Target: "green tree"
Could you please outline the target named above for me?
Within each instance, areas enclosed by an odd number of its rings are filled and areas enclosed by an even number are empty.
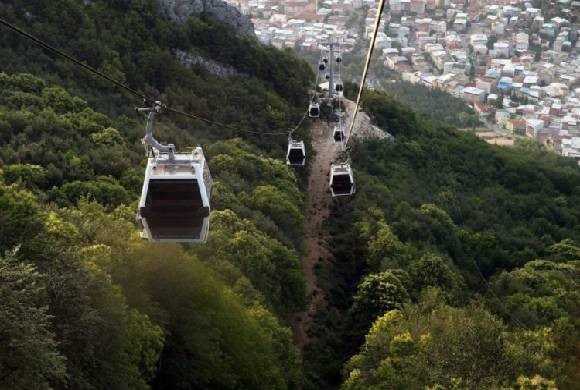
[[[171,387],[178,383],[185,383],[192,387],[261,388],[265,386],[273,388],[285,388],[285,374],[295,379],[296,371],[296,361],[288,357],[288,349],[281,347],[277,356],[272,339],[280,337],[274,335],[271,323],[265,328],[266,321],[259,311],[252,312],[242,306],[234,295],[214,276],[212,272],[195,259],[187,255],[176,246],[167,247],[136,245],[128,256],[129,263],[125,264],[138,279],[126,283],[140,285],[143,292],[162,309],[159,319],[166,318],[165,328],[168,336],[160,361],[160,365],[154,384],[158,387]],[[291,371],[282,372],[282,364]]]
[[[555,263],[547,261],[538,260],[529,262],[524,267],[508,272],[504,272],[495,278],[491,283],[489,298],[491,305],[498,314],[503,316],[507,320],[521,322],[530,327],[549,325],[560,319],[565,318],[578,310],[580,277],[580,264],[576,261],[568,263]]]
[[[30,192],[23,190],[16,185],[12,185],[8,186],[0,182],[0,251],[5,251],[10,249],[20,243],[26,242],[42,231],[42,222],[40,214],[39,206],[35,198]]]
[[[486,45],[489,50],[493,49],[494,45],[497,41],[497,36],[493,35],[488,38]]]
[[[9,165],[3,168],[2,175],[6,183],[10,184],[18,182],[23,186],[27,188],[34,188],[43,187],[46,183],[46,170],[42,167],[38,165],[28,164],[16,164],[12,165]]]
[[[419,260],[411,264],[409,268],[409,278],[411,282],[413,298],[417,299],[425,288],[434,287],[442,290],[442,295],[447,295],[448,299],[453,302],[461,299],[465,287],[462,276],[454,270],[451,265],[439,256],[431,254],[426,254]]]
[[[346,366],[346,379],[343,389],[372,388],[394,389],[399,388],[491,388],[514,385],[518,377],[546,371],[543,367],[550,354],[544,350],[537,350],[538,355],[524,357],[525,364],[512,358],[512,349],[526,347],[525,341],[512,339],[501,322],[480,305],[472,305],[465,308],[454,308],[438,303],[437,292],[433,290],[424,295],[424,299],[419,304],[388,312],[374,323],[359,354],[352,357]]]
[[[52,318],[48,313],[45,279],[32,265],[19,261],[13,253],[8,253],[0,259],[0,325],[0,382],[3,388],[20,389],[46,389],[62,385],[66,378],[66,359],[59,353],[57,340],[51,326]]]
[[[558,243],[554,244],[547,249],[551,259],[555,261],[573,261],[580,260],[580,247],[577,243],[570,239],[564,239]]]
[[[402,281],[391,271],[385,271],[378,274],[371,274],[365,277],[358,286],[357,291],[353,298],[353,303],[351,313],[354,333],[364,334],[375,319],[388,311],[400,308],[409,300],[408,293],[405,288]]]

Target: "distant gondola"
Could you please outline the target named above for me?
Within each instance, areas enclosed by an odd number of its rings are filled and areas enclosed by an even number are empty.
[[[344,129],[339,125],[335,126],[334,125],[333,134],[333,141],[336,143],[340,143],[344,141],[345,140],[345,136]]]
[[[320,110],[319,103],[315,102],[311,102],[309,106],[309,117],[312,118],[319,118],[320,114]]]
[[[304,166],[306,159],[305,146],[303,141],[289,140],[287,154],[287,165],[292,166]]]
[[[343,95],[343,90],[344,90],[342,81],[337,81],[335,84],[335,90],[341,98]]]
[[[346,196],[353,195],[355,192],[355,184],[353,175],[352,170],[349,164],[333,164],[331,168],[329,186],[329,188],[333,197]]]

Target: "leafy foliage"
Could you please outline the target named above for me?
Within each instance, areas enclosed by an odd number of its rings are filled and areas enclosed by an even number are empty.
[[[333,308],[339,311],[334,322],[319,320],[316,332],[322,336],[306,355],[310,365],[325,375],[317,377],[309,373],[314,387],[337,386],[336,373],[321,368],[329,358],[319,359],[314,352],[324,350],[331,360],[345,362],[354,355],[346,369],[344,388],[490,388],[535,383],[554,383],[561,388],[571,388],[578,378],[572,366],[577,365],[578,346],[577,270],[580,216],[577,207],[580,184],[580,173],[574,162],[539,150],[507,149],[491,146],[473,136],[420,117],[388,94],[366,91],[363,106],[375,123],[394,136],[394,140],[371,140],[355,145],[352,155],[358,192],[351,201],[337,203],[328,226],[336,259],[334,270],[324,270],[322,276],[333,281],[326,290]],[[411,304],[381,305],[383,288],[379,282],[384,277],[398,281],[398,289],[406,293]],[[433,288],[437,289],[438,304],[424,312],[420,298]],[[397,331],[389,325],[378,326],[396,315]],[[364,295],[371,304],[361,305],[361,292],[375,292]],[[479,373],[469,372],[468,361],[478,367]],[[416,328],[422,323],[439,329]],[[363,336],[374,322],[365,343]],[[374,288],[368,289],[369,281],[375,281]]]
[[[348,376],[343,389],[378,388],[386,389],[407,388],[497,388],[512,385],[523,376],[522,369],[527,375],[552,374],[549,369],[555,364],[550,359],[549,349],[539,350],[540,356],[526,355],[513,356],[514,352],[530,346],[525,338],[506,332],[504,325],[481,306],[469,306],[465,308],[453,308],[437,302],[436,290],[432,290],[416,305],[410,306],[403,310],[393,310],[378,318],[367,336],[360,354],[354,356],[346,366]],[[545,342],[549,342],[550,336],[537,334]],[[541,365],[533,359],[543,359]]]
[[[156,1],[79,1],[27,2],[16,0],[0,4],[6,18],[147,95],[158,97],[170,105],[231,126],[195,122],[181,117],[164,117],[156,123],[156,137],[186,147],[202,142],[215,180],[210,243],[205,247],[157,246],[138,241],[133,217],[144,163],[140,142],[143,118],[136,117],[125,94],[9,33],[0,35],[0,81],[0,316],[2,322],[0,356],[0,381],[16,388],[142,389],[151,388],[299,388],[304,385],[300,360],[285,321],[290,313],[306,305],[301,263],[304,215],[299,177],[281,162],[286,140],[261,134],[287,131],[303,113],[312,72],[288,53],[262,47],[249,37],[237,37],[227,27],[206,18],[192,18],[180,26],[159,17]],[[432,109],[439,101],[425,91],[412,91],[408,95],[420,99],[418,115],[389,95],[367,92],[363,105],[374,121],[396,139],[356,144],[352,154],[359,192],[351,202],[337,201],[328,227],[336,260],[334,274],[323,268],[319,279],[328,284],[328,304],[314,332],[319,341],[305,351],[308,387],[339,387],[341,365],[346,362],[344,388],[573,388],[578,382],[578,263],[580,252],[580,174],[574,163],[527,146],[505,151],[428,119],[458,121],[468,120],[464,105],[451,101],[447,112]],[[199,54],[235,68],[237,75],[223,79],[199,67],[187,68],[176,59],[177,50]]]
[[[22,263],[15,259],[14,253],[10,253],[5,257],[0,258],[0,324],[11,324],[16,326],[2,326],[0,333],[0,377],[3,387],[12,388],[48,388],[52,385],[62,383],[65,378],[65,360],[58,350],[55,335],[50,328],[51,318],[47,311],[44,281],[42,275],[35,270],[31,265]]]
[[[302,250],[303,200],[297,176],[281,161],[286,137],[263,137],[260,133],[286,132],[302,115],[312,71],[288,53],[260,46],[254,39],[236,36],[228,27],[208,19],[191,18],[185,25],[175,25],[159,16],[157,1],[124,2],[103,0],[87,2],[60,0],[53,2],[2,2],[0,8],[7,19],[111,76],[170,105],[228,125],[224,127],[177,117],[161,117],[156,123],[156,138],[187,148],[202,141],[215,180],[211,240],[206,247],[155,246],[138,241],[133,211],[142,183],[144,157],[140,143],[144,118],[135,116],[132,103],[124,93],[9,33],[0,35],[0,68],[9,73],[0,73],[0,253],[20,248],[1,261],[3,315],[21,304],[21,316],[3,317],[7,329],[21,330],[22,342],[0,350],[0,378],[17,387],[98,389],[155,388],[299,388],[302,381],[301,364],[286,323],[287,313],[305,306],[304,281],[299,261]],[[220,78],[199,67],[187,68],[174,56],[177,50],[194,53],[234,67],[238,76]],[[17,296],[13,281],[18,273],[21,285],[31,284],[29,295]],[[0,336],[18,340],[15,333]]]
[[[255,227],[251,221],[243,220],[230,210],[213,213],[212,243],[198,250],[206,265],[176,246],[159,248],[134,241],[135,231],[132,214],[124,204],[137,197],[132,186],[122,187],[123,178],[106,177],[93,180],[94,174],[87,174],[85,181],[63,178],[63,186],[46,190],[40,177],[45,171],[24,158],[25,164],[6,164],[2,173],[11,184],[0,184],[0,220],[4,221],[0,234],[3,250],[22,244],[14,264],[29,258],[38,268],[40,277],[47,275],[46,285],[48,314],[56,319],[55,323],[38,318],[47,331],[36,336],[39,340],[29,348],[54,349],[53,356],[42,365],[30,360],[29,366],[6,362],[11,382],[21,370],[31,370],[27,377],[35,386],[44,383],[65,383],[76,388],[147,388],[150,384],[162,388],[181,382],[203,387],[252,388],[270,386],[281,388],[296,386],[300,381],[300,370],[296,351],[289,332],[267,308],[281,314],[304,305],[304,285],[296,249],[286,245]],[[296,179],[281,163],[277,168],[280,174],[280,183],[292,188],[293,197],[285,205],[293,213],[302,201],[296,188]],[[100,190],[99,183],[116,186],[124,197],[118,198]],[[95,134],[113,134],[117,145],[127,145],[118,132],[105,128]],[[220,184],[220,176],[232,177],[225,167],[217,172],[216,181],[227,193],[232,191],[227,184]],[[40,199],[55,199],[61,207],[41,205]],[[246,151],[244,156],[256,160],[264,159]],[[52,140],[60,144],[60,133],[52,134]],[[253,177],[242,173],[238,178],[245,181]],[[271,222],[272,231],[281,231],[275,223]],[[95,140],[89,133],[83,143]],[[102,204],[86,202],[86,196]],[[279,192],[277,185],[270,185],[272,191]],[[252,201],[254,193],[250,191],[247,198]],[[232,147],[240,144],[240,140],[231,142]],[[223,273],[219,277],[211,268]],[[7,282],[7,293],[13,287]],[[20,272],[33,272],[28,267]],[[284,214],[283,203],[278,211]],[[21,320],[11,317],[8,322]]]
[[[467,105],[465,101],[437,88],[429,88],[419,84],[414,84],[403,81],[399,81],[388,85],[388,92],[394,96],[404,104],[412,108],[420,114],[433,121],[455,126],[462,128],[475,126],[479,121],[473,109]]]
[[[405,288],[402,281],[391,271],[386,271],[376,274],[369,274],[359,283],[357,292],[353,298],[353,303],[351,311],[351,315],[353,319],[352,332],[359,332],[359,334],[365,334],[375,318],[388,311],[400,308],[408,301],[408,293]]]
[[[455,126],[459,128],[473,127],[479,123],[479,119],[473,109],[463,100],[437,88],[429,88],[419,83],[416,84],[405,81],[399,80],[400,76],[395,73],[387,77],[395,79],[384,86],[384,90],[392,97],[407,107],[411,108],[415,113],[434,123]],[[358,92],[358,85],[347,84],[345,94],[351,95]],[[385,68],[381,61],[377,68]],[[367,99],[367,104],[371,103]]]

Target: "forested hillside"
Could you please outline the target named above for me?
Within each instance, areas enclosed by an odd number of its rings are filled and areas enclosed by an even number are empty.
[[[421,84],[414,84],[406,81],[398,80],[391,83],[383,84],[385,91],[394,96],[402,103],[412,108],[418,113],[423,115],[433,121],[462,128],[475,126],[479,122],[478,118],[473,109],[469,107],[465,101],[452,95],[448,92],[435,88],[429,88]]]
[[[0,1],[0,16],[139,91],[172,106],[233,127],[225,128],[178,116],[162,115],[156,123],[156,137],[185,149],[202,144],[214,177],[212,232],[208,245],[201,247],[157,246],[140,241],[134,217],[143,177],[145,156],[141,142],[145,121],[133,109],[143,103],[5,29],[0,37],[0,389],[68,388],[72,389],[183,388],[296,388],[302,385],[301,363],[286,322],[288,314],[304,306],[306,300],[300,262],[302,252],[303,198],[299,180],[283,161],[286,136],[261,136],[262,132],[283,132],[294,126],[303,113],[312,74],[307,65],[284,52],[259,46],[252,38],[235,36],[226,25],[194,17],[181,26],[170,23],[159,15],[157,1],[60,1],[42,2]],[[177,49],[234,67],[238,74],[228,78],[215,76],[199,66],[189,70],[175,58]]]
[[[371,91],[364,94],[363,109],[395,139],[369,140],[351,145],[357,192],[352,198],[336,200],[325,228],[331,240],[332,261],[318,263],[318,281],[329,304],[321,306],[302,358],[293,342],[288,319],[308,305],[301,263],[304,253],[304,172],[285,166],[286,131],[296,125],[304,113],[314,78],[309,66],[288,52],[260,46],[252,37],[238,36],[227,26],[199,16],[177,25],[161,17],[157,1],[73,0],[38,1],[0,0],[0,16],[138,91],[178,109],[207,118],[210,122],[167,113],[156,118],[156,137],[183,150],[202,145],[214,179],[210,238],[206,246],[153,245],[139,239],[135,216],[146,160],[142,143],[145,119],[133,110],[143,102],[8,31],[0,28],[0,389],[335,389],[574,389],[580,381],[580,172],[574,162],[538,150],[497,148],[442,123],[454,118],[420,116],[390,95]],[[233,71],[227,77],[200,65],[188,66],[180,53],[200,57]],[[297,135],[310,142],[304,125]],[[426,95],[420,103],[431,107]]]
[[[580,173],[574,161],[543,152],[505,149],[491,146],[471,135],[422,119],[388,95],[368,92],[362,104],[376,124],[393,135],[395,140],[370,141],[354,146],[353,160],[356,171],[358,193],[352,201],[337,203],[328,230],[334,239],[335,267],[321,270],[333,309],[319,315],[319,340],[307,353],[309,376],[322,387],[338,385],[343,380],[343,389],[458,388],[574,388],[578,382],[580,247]]]

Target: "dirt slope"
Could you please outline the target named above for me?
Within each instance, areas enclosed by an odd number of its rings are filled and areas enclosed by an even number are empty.
[[[329,249],[328,237],[324,237],[323,224],[330,214],[330,210],[333,200],[328,189],[330,166],[336,159],[341,149],[340,144],[333,143],[332,136],[333,123],[318,120],[311,123],[312,145],[316,152],[315,156],[306,158],[312,158],[305,202],[305,214],[306,218],[305,231],[305,242],[306,254],[303,260],[303,270],[307,283],[307,292],[311,298],[307,310],[295,314],[291,320],[295,343],[301,351],[309,341],[309,331],[311,329],[317,310],[327,304],[323,289],[319,287],[315,270],[316,265],[321,262],[334,262],[334,257]],[[369,117],[363,112],[359,112],[353,132],[355,138],[377,137],[384,138],[384,133],[379,129],[371,125]],[[343,100],[346,107],[346,131],[348,132],[352,119],[354,105],[353,101]]]

